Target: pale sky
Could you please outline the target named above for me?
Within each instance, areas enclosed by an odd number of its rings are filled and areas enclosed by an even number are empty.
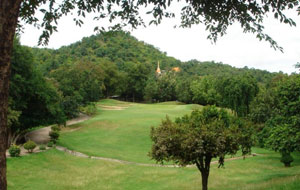
[[[206,38],[208,34],[204,29],[204,25],[199,25],[184,29],[180,28],[173,28],[174,24],[178,24],[178,20],[165,20],[160,26],[152,26],[145,28],[141,28],[131,31],[131,34],[138,39],[154,46],[167,53],[168,56],[174,57],[182,61],[187,61],[192,59],[196,59],[200,61],[213,61],[220,62],[231,65],[235,67],[242,67],[246,66],[250,68],[254,68],[276,72],[281,71],[288,73],[297,71],[294,66],[298,62],[300,62],[300,16],[297,16],[296,11],[291,11],[287,14],[296,21],[297,27],[291,27],[285,24],[281,24],[277,21],[267,18],[264,25],[268,34],[284,48],[284,54],[269,47],[269,43],[257,40],[253,34],[244,34],[237,24],[230,27],[226,35],[222,37],[214,45]],[[91,15],[84,20],[85,24],[81,28],[75,25],[71,17],[64,17],[59,21],[58,32],[51,36],[48,48],[56,48],[76,42],[95,33],[94,26],[107,26],[108,23],[104,21],[100,23],[92,20],[93,16]],[[21,44],[31,46],[37,46],[38,38],[42,32],[30,25],[25,25],[24,33],[21,36]]]

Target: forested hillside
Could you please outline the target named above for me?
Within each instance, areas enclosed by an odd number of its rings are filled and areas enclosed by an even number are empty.
[[[154,72],[157,66],[159,60],[161,69],[168,70],[173,67],[180,67],[184,73],[191,75],[198,75],[202,76],[207,75],[218,75],[216,76],[227,74],[243,73],[247,72],[250,73],[260,82],[266,83],[276,74],[256,69],[249,69],[246,67],[242,69],[235,68],[229,65],[220,63],[216,63],[212,61],[201,62],[196,60],[192,60],[187,62],[183,62],[172,57],[167,56],[165,52],[163,52],[151,45],[141,41],[139,41],[129,33],[123,32],[110,32],[83,38],[82,40],[68,46],[64,46],[57,50],[47,49],[33,48],[33,53],[36,57],[37,62],[40,69],[45,75],[49,74],[49,71],[56,69],[61,65],[66,64],[71,64],[82,60],[95,63],[104,62],[110,62],[117,65],[120,70],[124,69],[124,65],[129,62],[150,64]]]
[[[239,115],[245,115],[249,113],[250,103],[256,95],[261,87],[268,85],[277,74],[259,70],[246,68],[240,69],[225,64],[212,62],[202,62],[195,60],[183,62],[167,55],[151,45],[139,41],[128,33],[121,32],[109,32],[84,38],[80,41],[56,50],[25,47],[20,45],[16,38],[15,43],[11,81],[10,123],[12,136],[34,126],[52,123],[63,123],[65,119],[75,117],[82,111],[92,113],[94,109],[92,103],[102,98],[114,96],[127,101],[159,102],[166,101],[179,101],[187,103],[196,103],[204,105],[216,105],[233,109]],[[161,74],[156,74],[157,62],[160,63]],[[17,124],[22,121],[22,128]],[[175,72],[173,67],[179,67]]]
[[[250,100],[258,93],[258,85],[264,86],[271,82],[272,78],[278,74],[259,70],[258,69],[236,68],[226,64],[211,62],[202,62],[195,60],[183,62],[167,55],[151,45],[139,41],[128,33],[120,31],[118,32],[108,32],[84,38],[80,41],[68,46],[62,47],[58,50],[33,48],[32,51],[36,60],[36,67],[45,77],[50,78],[61,93],[63,98],[63,106],[68,117],[73,117],[79,112],[76,111],[81,106],[105,97],[116,96],[123,100],[132,101],[141,101],[156,102],[178,100],[187,103],[198,103],[203,105],[212,104],[228,107],[235,110],[242,109],[239,114],[243,115],[249,112],[249,108]],[[158,75],[155,71],[159,61],[162,73]],[[249,100],[241,97],[239,96],[248,96]],[[236,89],[230,93],[227,89]],[[231,100],[227,100],[226,97],[230,97]],[[175,66],[179,69],[174,71]],[[236,100],[232,100],[234,96]],[[240,90],[243,85],[242,91]]]
[[[10,141],[18,140],[18,136],[33,127],[55,123],[62,124],[69,118],[75,117],[81,112],[88,114],[92,114],[96,111],[95,102],[103,98],[112,97],[127,101],[142,102],[153,102],[176,101],[205,105],[213,105],[231,109],[236,116],[242,117],[254,123],[257,142],[262,146],[266,146],[279,151],[290,160],[290,153],[300,148],[296,146],[286,146],[280,144],[286,136],[291,136],[299,133],[292,131],[283,135],[284,127],[298,125],[299,121],[299,111],[298,107],[299,101],[299,75],[294,74],[289,76],[282,73],[272,73],[256,69],[242,68],[236,68],[225,64],[206,61],[202,62],[195,60],[184,62],[168,56],[153,46],[137,40],[128,33],[121,32],[110,32],[92,36],[70,45],[56,50],[50,49],[40,49],[21,46],[16,38],[13,53],[9,111]],[[288,142],[293,144],[299,138],[295,136]],[[268,138],[271,134],[279,138]],[[156,72],[159,61],[160,71]]]

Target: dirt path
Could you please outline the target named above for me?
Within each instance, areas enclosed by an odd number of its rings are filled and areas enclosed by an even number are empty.
[[[25,135],[26,142],[27,140],[31,140],[34,141],[37,145],[43,144],[47,144],[50,140],[49,133],[51,130],[51,126],[46,127],[42,128],[30,132]],[[66,124],[67,126],[75,124],[86,120],[90,118],[89,116],[81,114],[78,118],[75,118],[67,121]],[[23,147],[19,147],[21,148],[21,151],[20,156],[29,154]],[[34,153],[38,152],[42,152],[39,149],[38,145],[33,151]],[[7,150],[6,155],[8,158],[9,156],[9,154]]]
[[[31,140],[38,144],[45,144],[49,142],[50,140],[49,133],[51,130],[51,126],[50,126],[35,130],[26,134],[25,137],[26,140]],[[66,124],[67,126],[75,124],[86,120],[90,118],[89,116],[85,115],[81,115],[77,118],[75,118],[67,121]]]
[[[124,107],[118,106],[112,106],[98,105],[98,107],[102,108],[104,110],[123,110],[127,108],[129,107],[122,106]]]
[[[149,164],[133,162],[122,160],[111,158],[100,157],[94,156],[90,156],[80,152],[70,150],[64,147],[60,146],[56,146],[56,149],[67,153],[77,157],[87,158],[99,160],[103,160],[107,161],[120,163],[125,164],[135,165],[139,166],[158,167],[163,167],[174,168],[181,167],[178,165],[169,165],[153,164]],[[242,156],[240,157],[236,157],[225,159],[225,161],[228,161],[241,159],[245,158]],[[258,154],[253,153],[253,154],[246,156],[246,158],[251,157],[257,156]],[[212,161],[211,164],[218,164],[218,161]],[[194,165],[189,165],[185,167],[197,167]]]

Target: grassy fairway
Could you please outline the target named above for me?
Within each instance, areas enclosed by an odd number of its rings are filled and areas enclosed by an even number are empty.
[[[78,125],[74,125],[68,128],[79,128],[75,131],[69,132],[67,128],[60,138],[59,144],[73,150],[85,153],[92,156],[99,156],[124,160],[142,163],[148,163],[152,162],[147,155],[151,147],[150,134],[150,127],[159,125],[162,119],[168,115],[171,119],[191,112],[193,108],[200,107],[195,105],[179,105],[175,102],[159,104],[129,104],[129,103],[112,100],[104,100],[99,102],[98,107],[99,110],[97,115],[91,119]],[[125,110],[105,110],[100,106],[114,106],[125,107]]]
[[[166,168],[129,165],[85,158],[80,158],[55,150],[48,151],[19,158],[8,158],[8,190],[80,190],[84,189],[89,190],[187,190],[201,190],[201,185],[200,174],[196,168]],[[284,168],[279,161],[280,158],[278,154],[259,149],[255,150],[266,155],[249,158],[245,160],[237,160],[225,162],[225,169],[218,169],[216,165],[212,165],[209,180],[209,190],[216,190],[298,190],[300,186],[300,160],[298,154],[292,168]]]
[[[189,168],[172,168],[141,166],[133,164],[126,164],[87,158],[81,158],[53,149],[44,152],[21,157],[8,159],[8,190],[15,190],[201,190],[201,179],[199,171],[195,167]],[[59,143],[71,149],[93,155],[114,158],[142,163],[147,163],[151,162],[147,156],[151,143],[149,137],[150,126],[157,126],[167,113],[172,118],[191,112],[195,105],[180,105],[176,103],[152,104],[131,104],[109,100],[104,100],[99,103],[99,113],[91,119],[80,124],[65,128]],[[280,161],[280,155],[271,151],[256,148],[252,151],[264,155],[248,158],[244,160],[225,161],[225,169],[218,169],[216,165],[212,165],[209,180],[209,190],[298,190],[300,186],[300,154],[294,155],[295,160],[290,168],[285,168]],[[129,107],[123,110],[103,110],[104,106],[112,106]]]

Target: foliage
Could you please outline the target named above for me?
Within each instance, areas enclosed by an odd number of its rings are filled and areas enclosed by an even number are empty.
[[[257,94],[259,90],[257,82],[254,77],[248,74],[244,75],[240,75],[228,76],[223,76],[223,78],[217,81],[217,92],[221,95],[222,99],[222,101],[221,105],[222,105],[235,111],[235,113],[239,116],[245,116],[250,113],[250,104]]]
[[[251,115],[253,120],[258,123],[265,123],[258,134],[260,144],[267,147],[279,152],[282,154],[282,158],[289,157],[290,153],[300,150],[299,141],[300,143],[300,113],[300,103],[299,99],[300,95],[300,79],[299,75],[295,75],[288,76],[283,76],[275,78],[269,89],[263,94],[258,96],[258,98],[253,102],[257,104],[253,106],[254,109]],[[286,162],[288,165],[290,164]]]
[[[146,26],[145,21],[140,14],[140,9],[144,8],[149,15],[151,20],[148,24],[160,24],[163,18],[171,18],[177,15],[173,12],[172,5],[177,1],[153,1],[155,0],[146,1],[134,0],[129,3],[126,1],[109,1],[105,3],[101,1],[89,1],[85,2],[68,0],[61,2],[55,0],[51,0],[49,4],[44,1],[23,2],[20,9],[20,18],[28,23],[41,27],[43,31],[39,41],[40,44],[47,44],[49,40],[50,35],[57,30],[57,21],[64,15],[73,15],[73,11],[77,11],[76,16],[72,16],[76,24],[80,26],[84,23],[81,18],[84,18],[87,13],[96,12],[100,14],[94,18],[99,20],[106,18],[114,24],[108,28],[119,29],[128,25],[134,28],[141,26]],[[271,47],[281,50],[281,47],[268,35],[264,31],[263,23],[265,15],[270,13],[282,23],[288,24],[292,26],[296,25],[294,21],[285,15],[283,11],[299,6],[298,0],[277,2],[269,1],[257,2],[259,1],[247,2],[248,1],[226,3],[220,4],[219,1],[212,1],[208,2],[203,0],[199,1],[191,0],[182,5],[180,12],[181,17],[180,27],[190,27],[196,24],[203,23],[209,33],[208,38],[215,42],[219,36],[225,35],[229,26],[236,22],[239,23],[244,32],[249,33],[255,33],[258,40],[264,40],[270,43]],[[42,14],[44,19],[38,19],[35,14],[39,10]],[[121,18],[122,22],[118,22]],[[98,30],[97,26],[94,30]],[[101,31],[105,30],[102,27]],[[86,53],[84,51],[80,53]]]
[[[20,45],[19,40],[15,38],[11,63],[12,63],[11,73],[9,111],[8,121],[10,126],[10,134],[20,133],[30,128],[40,125],[46,125],[54,123],[63,123],[66,119],[60,102],[61,98],[56,89],[50,81],[44,78],[41,74],[35,67],[34,57],[30,48]],[[23,125],[19,125],[20,122]]]
[[[275,89],[270,87],[267,90],[266,88],[261,86],[258,94],[251,103],[250,106],[250,112],[249,116],[254,123],[264,123],[278,112],[278,108],[277,107],[278,103],[275,97]]]
[[[85,114],[90,116],[95,115],[97,111],[96,104],[94,103],[89,103],[89,104],[83,107],[81,107],[79,108],[80,112],[84,113]]]
[[[283,152],[282,157],[280,161],[287,167],[290,167],[291,164],[294,160],[292,156],[291,157],[290,153],[284,153]]]
[[[46,150],[46,145],[43,144],[39,146],[39,150]]]
[[[191,82],[190,86],[192,94],[192,99],[194,104],[195,103],[203,105],[216,105],[220,104],[221,95],[216,91],[216,81],[213,76],[203,76]]]
[[[21,111],[12,110],[9,106],[8,109],[8,113],[7,124],[9,128],[14,125],[19,125],[19,116],[21,115]]]
[[[28,141],[23,145],[26,150],[30,153],[34,152],[33,151],[36,147],[37,146],[36,143],[30,140]]]
[[[51,141],[47,143],[48,148],[49,147],[53,147],[54,143]]]
[[[184,166],[190,164],[195,164],[201,173],[202,177],[202,189],[207,189],[207,182],[209,174],[211,160],[214,158],[219,158],[219,166],[224,166],[224,156],[228,154],[233,156],[241,147],[243,155],[250,153],[252,143],[251,142],[250,133],[245,133],[242,127],[244,125],[238,125],[230,115],[225,110],[221,109],[220,110],[213,106],[209,106],[200,111],[199,110],[193,111],[190,116],[186,115],[184,117],[178,118],[173,122],[167,117],[158,128],[151,128],[151,138],[153,142],[152,149],[149,155],[158,162],[173,161],[177,164]]]
[[[184,76],[177,76],[176,84],[175,89],[175,93],[178,101],[188,103],[192,103],[192,94],[190,85],[192,80],[192,78],[187,75],[182,75]]]
[[[57,125],[52,125],[51,128],[52,131],[60,131],[61,130],[60,126],[56,124]]]
[[[19,157],[20,155],[21,150],[20,147],[14,144],[10,146],[9,150],[8,150],[11,157]]]
[[[51,127],[51,131],[49,133],[51,143],[52,141],[55,145],[60,135],[60,131],[61,129],[59,125],[55,125]]]
[[[49,132],[50,139],[51,143],[52,141],[55,145],[59,137],[60,136],[59,131],[53,131],[53,130]]]

